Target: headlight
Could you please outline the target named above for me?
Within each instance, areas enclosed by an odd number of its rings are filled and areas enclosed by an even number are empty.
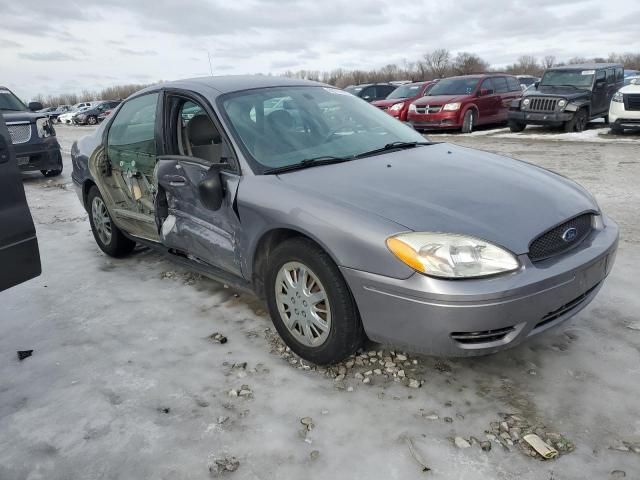
[[[528,106],[530,104],[530,100],[529,98],[525,98],[522,102],[523,107],[524,106]]]
[[[567,101],[563,99],[561,99],[557,102],[557,106],[561,108],[565,107],[567,103]]]
[[[443,110],[446,111],[456,111],[460,109],[461,105],[461,103],[460,102],[457,102],[453,103],[449,103],[444,105]]]
[[[41,138],[45,138],[50,136],[55,135],[55,131],[49,119],[47,118],[38,118],[36,121],[36,125],[39,137]]]
[[[612,100],[612,101],[621,103],[624,101],[623,98],[623,94],[620,92],[616,92],[613,97]]]
[[[404,103],[397,103],[388,108],[391,111],[398,111],[402,109],[404,105]]]
[[[417,110],[416,105],[414,104],[410,104],[409,108],[409,112],[416,112]]]
[[[414,232],[401,234],[388,238],[386,242],[387,246],[396,257],[404,263],[419,272],[432,276],[448,278],[468,278],[479,277],[514,271],[519,268],[519,264],[514,254],[489,242],[474,237],[455,234],[439,233],[423,233]]]

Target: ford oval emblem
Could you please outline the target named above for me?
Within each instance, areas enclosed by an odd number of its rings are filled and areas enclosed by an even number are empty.
[[[577,229],[572,227],[568,229],[563,233],[561,238],[567,243],[571,242],[576,239],[578,233]]]

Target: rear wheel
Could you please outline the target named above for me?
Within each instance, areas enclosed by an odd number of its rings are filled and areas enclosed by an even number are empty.
[[[364,338],[364,334],[354,299],[341,273],[328,254],[312,241],[304,238],[295,238],[281,244],[274,250],[268,265],[265,281],[266,296],[271,317],[278,332],[288,346],[301,357],[316,364],[328,364],[340,361],[352,354],[360,347]]]
[[[87,198],[89,209],[89,217],[93,235],[96,242],[102,251],[110,256],[117,257],[127,256],[135,247],[135,242],[126,237],[118,227],[113,222],[107,208],[102,196],[96,186],[92,186],[90,190]]]
[[[620,126],[616,124],[610,124],[610,132],[613,134],[622,134],[624,131],[624,129]]]
[[[583,108],[576,112],[571,120],[565,122],[564,127],[565,132],[582,132],[585,128],[588,122],[587,110]]]
[[[98,122],[97,117],[92,115],[87,118],[87,123],[90,125],[96,125]]]
[[[509,121],[508,123],[509,129],[510,127],[511,132],[521,132],[527,127],[526,123],[524,123],[513,121]]]
[[[476,119],[476,115],[475,111],[470,109],[464,114],[462,129],[461,128],[462,133],[472,133],[473,129],[475,126]]]

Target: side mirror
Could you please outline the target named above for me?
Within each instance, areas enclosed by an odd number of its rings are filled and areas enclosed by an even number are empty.
[[[208,171],[204,179],[199,183],[198,188],[200,199],[204,206],[209,209],[215,211],[219,210],[221,208],[224,196],[224,191],[220,171],[221,164],[213,165]]]
[[[534,85],[537,90],[540,84],[540,81],[536,81],[534,84]]]
[[[34,111],[42,110],[43,108],[43,107],[42,103],[38,102],[30,102],[28,105],[29,110]]]

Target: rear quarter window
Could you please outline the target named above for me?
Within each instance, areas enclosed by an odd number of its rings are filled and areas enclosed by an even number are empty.
[[[495,93],[505,93],[509,91],[507,81],[505,77],[494,77],[493,80],[494,87],[495,91]]]

